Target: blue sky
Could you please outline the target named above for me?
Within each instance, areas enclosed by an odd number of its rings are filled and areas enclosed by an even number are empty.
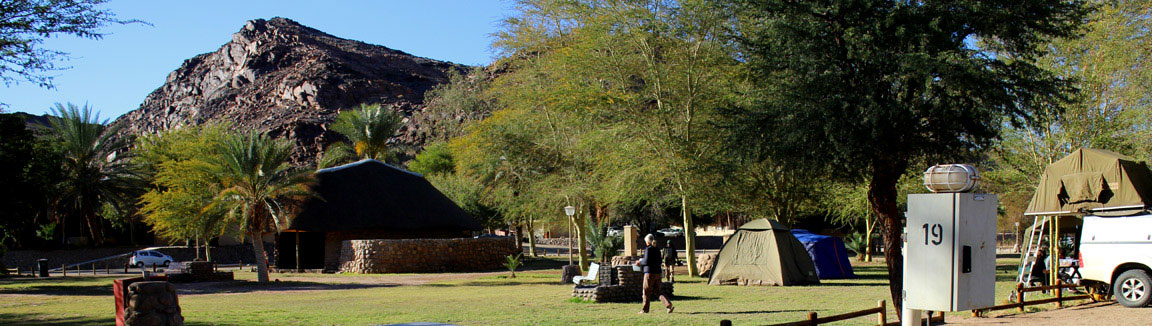
[[[242,0],[164,1],[113,0],[105,6],[122,18],[133,18],[146,21],[154,25],[118,25],[104,29],[112,34],[101,40],[89,40],[70,37],[57,37],[46,41],[44,47],[71,53],[73,59],[61,64],[72,68],[54,72],[56,90],[39,88],[27,82],[0,88],[0,101],[9,105],[5,110],[44,114],[57,102],[87,103],[100,111],[102,118],[114,118],[138,107],[148,93],[159,87],[168,75],[185,60],[199,54],[214,51],[231,39],[231,35],[241,29],[248,20],[260,18],[285,17],[336,36],[385,46],[419,56],[471,65],[483,65],[492,62],[491,34],[497,30],[499,20],[511,11],[511,3],[499,0],[459,0],[301,1],[297,0],[259,1]]]

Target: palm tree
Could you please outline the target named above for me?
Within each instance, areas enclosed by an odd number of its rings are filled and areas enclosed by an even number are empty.
[[[86,105],[79,107],[71,103],[64,105],[57,103],[51,113],[59,118],[50,119],[51,130],[59,143],[62,159],[63,180],[58,184],[56,201],[61,208],[81,217],[86,224],[95,244],[103,244],[102,224],[97,215],[97,209],[108,203],[119,212],[129,207],[134,203],[135,196],[144,186],[143,179],[125,154],[116,152],[127,147],[122,138],[115,137],[120,126],[107,126],[107,120],[99,121],[99,115]]]
[[[361,104],[358,108],[341,112],[330,128],[336,132],[344,136],[348,141],[334,144],[326,149],[323,158],[318,162],[321,168],[349,162],[360,159],[374,159],[386,162],[394,162],[394,154],[387,143],[388,139],[395,135],[403,123],[403,116],[388,108],[383,108],[378,104]]]
[[[258,281],[263,283],[268,281],[268,266],[263,247],[263,236],[287,225],[285,217],[288,203],[308,195],[307,186],[312,178],[310,174],[292,170],[288,164],[288,160],[291,154],[291,144],[286,140],[270,138],[262,134],[248,133],[226,137],[220,143],[219,156],[213,159],[211,171],[222,183],[223,188],[216,197],[215,203],[227,209],[229,220],[238,224],[243,232],[252,239],[255,258],[257,262]]]

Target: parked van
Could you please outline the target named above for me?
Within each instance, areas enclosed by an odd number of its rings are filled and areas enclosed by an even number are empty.
[[[1111,217],[1089,216],[1084,217],[1080,243],[1079,271],[1082,277],[1081,284],[1088,286],[1094,286],[1103,291],[1109,290],[1119,303],[1127,307],[1146,307],[1152,300],[1152,227],[1152,213],[1140,215]]]

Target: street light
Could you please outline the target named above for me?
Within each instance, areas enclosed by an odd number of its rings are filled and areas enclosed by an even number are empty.
[[[569,240],[568,238],[569,260],[569,265],[572,265],[574,260],[573,256],[572,239],[573,228],[572,223],[572,219],[575,214],[576,208],[573,206],[569,205],[564,208],[565,214],[569,217],[568,222]]]

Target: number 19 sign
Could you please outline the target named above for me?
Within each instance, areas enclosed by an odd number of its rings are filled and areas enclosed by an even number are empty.
[[[904,269],[904,303],[906,308],[939,311],[962,311],[994,305],[995,267],[995,243],[997,198],[992,194],[954,193],[936,193],[932,194],[910,194],[908,200],[906,250]]]

